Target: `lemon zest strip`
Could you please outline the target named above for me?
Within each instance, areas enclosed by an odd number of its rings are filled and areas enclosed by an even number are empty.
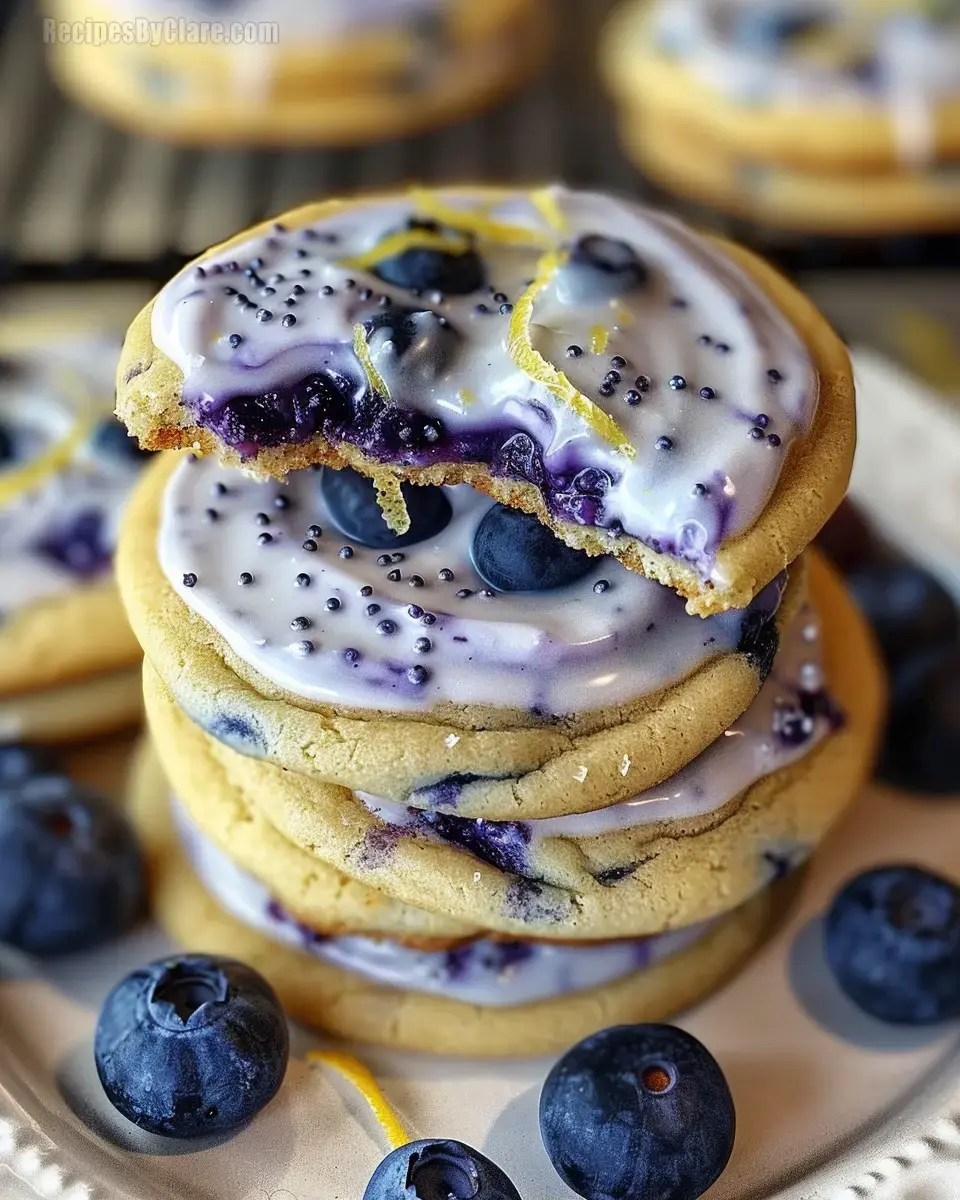
[[[509,224],[489,217],[477,210],[463,210],[445,204],[426,189],[413,188],[410,194],[418,213],[458,230],[474,234],[478,238],[502,245],[532,246],[540,248],[551,246],[555,240],[554,236],[526,226]]]
[[[461,255],[469,249],[469,242],[465,237],[435,232],[428,230],[414,229],[388,235],[368,250],[344,261],[344,265],[364,270],[374,266],[383,259],[396,256],[410,249],[434,249]]]
[[[316,1062],[328,1066],[356,1088],[367,1103],[393,1149],[409,1144],[412,1139],[403,1127],[370,1071],[362,1062],[350,1055],[337,1051],[315,1051],[307,1052],[306,1058],[310,1062]]]
[[[565,232],[567,228],[567,223],[559,206],[553,189],[548,186],[531,191],[530,200],[552,230],[559,233]]]
[[[78,447],[83,444],[90,432],[91,420],[78,418],[68,432],[47,452],[24,466],[0,475],[0,505],[10,502],[19,495],[29,491],[37,484],[58,472],[72,460]]]
[[[372,390],[388,401],[391,400],[389,389],[373,362],[366,338],[366,332],[362,324],[357,324],[354,328],[353,348]]]
[[[513,362],[530,378],[548,389],[558,399],[577,414],[600,436],[628,458],[635,458],[636,451],[612,417],[577,390],[567,377],[540,354],[532,344],[530,330],[536,297],[547,285],[555,272],[565,260],[564,252],[553,250],[544,255],[538,264],[536,277],[531,285],[516,301],[509,328],[508,351]]]
[[[401,535],[409,531],[411,522],[398,477],[390,473],[374,475],[373,479],[377,502],[383,520],[392,532]]]

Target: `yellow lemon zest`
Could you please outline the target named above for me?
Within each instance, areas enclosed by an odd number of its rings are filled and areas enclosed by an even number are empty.
[[[354,328],[353,348],[372,390],[387,400],[391,399],[389,389],[373,362],[366,338],[366,332],[362,324],[357,324]]]
[[[461,388],[457,394],[457,399],[464,408],[469,407],[476,403],[477,399],[476,393],[467,388]]]
[[[516,301],[509,328],[508,351],[513,362],[530,378],[548,389],[557,399],[570,408],[588,424],[593,431],[627,457],[633,459],[636,455],[636,451],[612,417],[577,390],[567,377],[541,355],[532,344],[530,330],[536,298],[565,260],[564,252],[553,250],[543,256],[538,265],[536,277],[531,285]]]
[[[455,234],[434,232],[429,230],[414,229],[388,235],[368,250],[345,261],[344,265],[364,270],[376,265],[381,260],[401,254],[410,249],[435,249],[461,255],[469,249],[469,242],[467,238]]]
[[[392,1148],[395,1149],[408,1144],[412,1139],[405,1130],[367,1067],[353,1056],[337,1051],[309,1051],[306,1056],[307,1061],[321,1063],[329,1067],[354,1086],[364,1098],[384,1132]]]
[[[530,201],[539,212],[550,228],[559,233],[566,232],[567,223],[557,202],[555,193],[551,188],[545,187],[530,191]]]
[[[0,474],[0,505],[6,504],[64,468],[74,457],[78,448],[89,435],[92,422],[89,418],[78,418],[68,432],[44,454],[16,469]]]
[[[466,210],[445,204],[427,189],[415,188],[411,190],[411,198],[419,214],[437,221],[454,229],[470,233],[480,239],[503,245],[513,245],[543,248],[552,245],[556,239],[553,235],[526,226],[510,224],[491,218],[482,209]]]
[[[383,520],[392,532],[401,535],[409,531],[411,522],[402,492],[399,478],[391,473],[384,473],[373,476],[377,501]]]
[[[608,332],[603,326],[595,325],[590,329],[590,336],[589,349],[592,354],[602,354],[606,349],[608,344],[609,336]]]

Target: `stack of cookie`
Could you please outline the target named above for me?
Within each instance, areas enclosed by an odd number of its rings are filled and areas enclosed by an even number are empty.
[[[112,414],[113,372],[120,337],[105,335],[93,320],[78,323],[73,300],[67,312],[5,317],[0,324],[0,741],[59,742],[110,732],[138,721],[141,711],[139,646],[129,628],[112,574],[112,559],[121,510],[149,453],[141,451]]]
[[[484,108],[524,80],[541,59],[545,44],[545,0],[490,0],[481,6],[466,0],[234,0],[212,6],[205,0],[55,0],[55,15],[67,34],[52,41],[51,66],[63,88],[82,103],[133,130],[192,144],[354,144],[389,140],[462,118]],[[95,37],[96,30],[118,31],[106,41]]]
[[[601,195],[450,190],[313,206],[240,236],[183,270],[131,327],[120,368],[119,413],[145,446],[167,449],[136,494],[121,538],[120,579],[129,614],[146,652],[145,693],[153,744],[140,765],[134,803],[151,855],[157,914],[178,939],[238,955],[265,970],[295,1014],[338,1033],[410,1048],[476,1054],[545,1052],[607,1023],[661,1017],[714,987],[762,937],[773,904],[770,884],[804,860],[854,795],[870,764],[880,705],[878,670],[865,628],[829,569],[805,546],[843,495],[854,444],[853,393],[845,351],[811,306],[783,280],[747,253],[693,233],[671,219]]]
[[[955,230],[960,223],[960,8],[941,0],[657,0],[652,4],[628,0],[607,31],[602,60],[608,82],[622,109],[621,121],[625,146],[645,173],[672,192],[768,227],[825,235],[856,236]]]

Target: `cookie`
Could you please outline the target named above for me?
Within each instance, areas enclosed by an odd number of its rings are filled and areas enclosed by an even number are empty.
[[[122,697],[135,695],[121,678],[140,661],[139,646],[128,626],[112,575],[112,558],[121,510],[149,454],[142,452],[111,414],[112,371],[119,343],[94,327],[81,327],[60,315],[60,320],[9,317],[0,322],[0,703],[9,721],[20,721],[25,737],[46,726],[56,738],[69,732],[69,706],[83,695],[88,679],[111,711],[100,714],[76,710],[77,733],[113,726]],[[128,718],[135,719],[140,704],[128,705]],[[41,711],[49,695],[50,713]]]
[[[853,391],[847,352],[811,305],[773,270],[738,248],[693,233],[672,219],[608,197],[553,188],[535,193],[466,189],[310,205],[216,247],[177,276],[131,326],[118,375],[118,414],[149,448],[189,447],[270,476],[317,463],[354,467],[375,477],[396,528],[406,521],[397,493],[400,478],[431,484],[464,482],[536,517],[568,544],[592,554],[612,554],[630,568],[677,589],[700,616],[746,606],[803,549],[840,500],[848,479],[854,441]]]
[[[814,596],[822,622],[823,669],[815,658],[817,625],[802,613],[794,641],[787,642],[782,681],[775,674],[742,721],[687,769],[629,805],[576,818],[558,818],[539,831],[536,822],[495,823],[405,809],[323,784],[240,755],[207,736],[204,749],[224,767],[226,784],[293,841],[348,874],[411,903],[504,933],[563,941],[640,936],[707,920],[736,906],[807,856],[852,798],[868,774],[876,743],[882,703],[882,677],[869,632],[839,583],[822,561],[814,558]],[[179,750],[188,724],[151,666],[144,670],[148,717],[162,759],[189,812],[205,801],[193,791]]]
[[[142,672],[139,664],[110,673],[102,673],[61,685],[33,691],[0,696],[0,742],[13,741],[46,744],[83,740],[115,732],[137,724],[142,716]]]
[[[273,984],[290,1016],[339,1036],[400,1049],[474,1057],[529,1056],[554,1052],[601,1027],[627,1022],[659,1020],[699,1000],[735,971],[762,939],[782,900],[771,888],[736,912],[710,926],[693,944],[657,961],[649,943],[587,948],[528,947],[518,943],[475,943],[467,951],[433,955],[401,950],[363,938],[311,942],[280,915],[255,927],[229,913],[198,882],[178,845],[164,808],[152,804],[133,808],[150,862],[152,907],[157,920],[172,937],[187,946],[231,955],[261,971]],[[577,989],[565,994],[555,994],[562,973],[564,986]],[[589,987],[598,974],[609,981]],[[346,960],[353,970],[332,964]],[[452,999],[451,991],[468,998]]]
[[[803,4],[750,0],[733,8],[715,0],[660,0],[651,6],[629,2],[610,23],[600,58],[612,91],[630,109],[641,107],[649,118],[681,122],[742,159],[780,164],[825,174],[883,172],[960,156],[960,20],[954,5],[903,1],[880,4]]]
[[[341,42],[282,36],[292,23],[313,25],[320,10],[299,6],[279,22],[280,42],[270,41],[268,24],[255,41],[223,46],[183,43],[119,46],[66,43],[51,46],[50,60],[56,79],[69,95],[115,122],[136,131],[189,144],[333,145],[385,141],[468,117],[520,85],[542,62],[547,44],[542,0],[498,0],[492,5],[452,4],[446,20],[424,18],[409,29],[355,32]]]
[[[868,187],[862,176],[848,173],[826,174],[761,161],[740,159],[711,137],[655,114],[626,114],[621,121],[623,139],[631,156],[651,180],[674,193],[770,228],[829,235],[864,236],[955,229],[960,211],[960,164],[947,163],[871,176]]]
[[[312,857],[278,834],[259,812],[245,804],[240,793],[226,785],[223,769],[214,757],[204,752],[201,732],[185,724],[181,744],[179,777],[190,780],[185,790],[194,798],[204,797],[202,803],[193,802],[188,813],[179,800],[173,801],[183,847],[200,855],[206,845],[213,845],[221,856],[228,856],[240,872],[265,882],[290,918],[320,936],[347,934],[389,937],[418,948],[451,948],[483,933],[477,926],[448,919],[391,899],[388,895],[360,883]],[[140,748],[131,782],[132,802],[141,814],[141,822],[168,822],[173,793],[152,745],[147,738]]]
[[[323,503],[324,477],[308,471],[293,474],[285,487],[256,483],[210,460],[176,462],[172,455],[155,466],[131,502],[118,557],[118,573],[131,620],[154,666],[189,717],[227,745],[311,777],[423,806],[454,797],[459,814],[505,819],[583,811],[627,798],[678,769],[728,728],[755,696],[774,659],[780,633],[805,599],[803,562],[792,565],[782,596],[779,584],[765,590],[748,610],[702,619],[685,614],[680,598],[611,559],[581,562],[588,574],[552,591],[485,595],[469,554],[492,501],[466,487],[434,492],[431,503],[448,505],[449,525],[427,539],[390,555],[343,540]],[[265,638],[278,648],[257,650]],[[344,474],[330,473],[339,488]]]

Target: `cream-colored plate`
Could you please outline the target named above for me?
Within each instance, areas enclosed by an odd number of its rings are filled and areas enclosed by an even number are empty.
[[[733,1161],[708,1200],[955,1200],[960,1194],[960,1029],[924,1033],[890,1030],[860,1015],[835,991],[818,955],[817,918],[840,881],[863,867],[885,861],[919,861],[960,877],[960,800],[923,801],[877,788],[866,794],[815,859],[789,921],[743,974],[714,999],[680,1019],[715,1052],[731,1084],[739,1118]],[[357,1200],[388,1146],[359,1097],[322,1067],[308,1067],[302,1055],[316,1040],[295,1032],[290,1069],[280,1095],[251,1125],[229,1140],[192,1144],[147,1137],[115,1115],[100,1091],[92,1063],[91,1034],[105,990],[129,967],[167,951],[167,942],[148,927],[97,954],[43,968],[9,953],[0,959],[0,1197],[61,1197],[67,1200]],[[538,1139],[537,1103],[547,1061],[487,1064],[359,1050],[412,1135],[457,1137],[482,1150],[508,1171],[525,1200],[563,1200],[571,1195],[552,1170]],[[804,1002],[793,988],[800,976]]]

